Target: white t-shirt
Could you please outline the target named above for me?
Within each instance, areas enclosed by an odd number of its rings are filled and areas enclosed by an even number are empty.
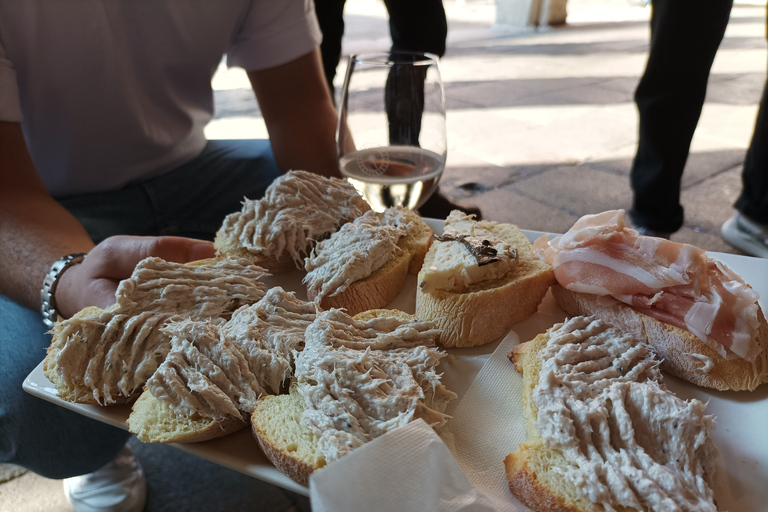
[[[54,197],[116,189],[128,183],[167,172],[199,155],[206,143],[203,128],[213,115],[213,97],[210,81],[225,52],[228,65],[242,67],[249,71],[274,67],[305,55],[319,44],[321,36],[311,0],[0,0],[0,121],[21,122],[31,156],[47,188]]]

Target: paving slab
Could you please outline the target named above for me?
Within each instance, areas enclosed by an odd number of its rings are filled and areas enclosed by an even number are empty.
[[[528,197],[512,185],[491,190],[468,199],[464,202],[479,205],[485,219],[515,224],[524,229],[560,233],[568,230],[579,217],[564,210],[544,203],[534,198]]]
[[[592,168],[588,165],[560,166],[514,184],[515,190],[542,203],[577,217],[615,209],[628,209],[631,205],[631,194],[624,178]]]

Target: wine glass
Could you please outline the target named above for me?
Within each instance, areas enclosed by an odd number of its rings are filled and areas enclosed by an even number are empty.
[[[436,56],[423,53],[391,51],[387,53],[350,55],[343,87],[336,137],[338,162],[341,173],[363,196],[375,211],[382,211],[391,206],[403,206],[413,210],[420,207],[436,189],[444,169],[447,152],[446,139],[444,93]]]

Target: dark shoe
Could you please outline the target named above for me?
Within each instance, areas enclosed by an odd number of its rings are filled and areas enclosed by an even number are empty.
[[[445,219],[453,210],[460,210],[466,213],[475,215],[475,220],[482,220],[482,215],[479,208],[472,206],[464,206],[453,202],[440,193],[439,189],[418,209],[418,213],[425,218]]]
[[[722,236],[727,243],[740,250],[753,256],[764,258],[768,258],[768,225],[758,223],[737,212],[727,221],[723,225],[721,229]]]
[[[635,226],[633,229],[638,232],[639,235],[659,238],[663,238],[669,240],[672,234],[668,232],[662,232],[654,230],[641,226]]]

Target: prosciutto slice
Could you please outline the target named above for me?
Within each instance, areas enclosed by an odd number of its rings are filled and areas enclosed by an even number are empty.
[[[557,282],[571,291],[612,297],[651,317],[689,331],[728,360],[739,357],[752,362],[761,351],[755,340],[758,324],[758,294],[727,266],[710,258],[699,248],[654,237],[642,236],[624,224],[624,210],[615,210],[581,217],[567,233],[549,241],[543,236],[533,246],[539,256],[553,266]]]

